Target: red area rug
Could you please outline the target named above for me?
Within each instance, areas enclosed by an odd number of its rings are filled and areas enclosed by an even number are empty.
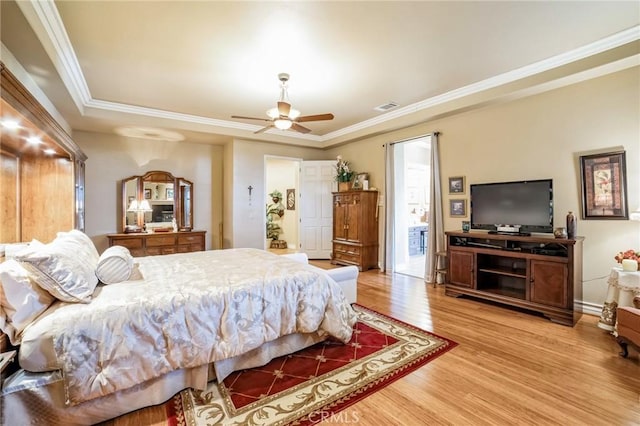
[[[334,342],[323,342],[293,354],[275,359],[265,366],[233,373],[221,383],[212,382],[205,391],[184,390],[165,405],[169,425],[183,425],[194,426],[218,424],[246,424],[311,425],[330,418],[336,413],[416,369],[456,346],[455,342],[404,323],[358,305],[354,305],[358,318],[351,341],[346,345]]]

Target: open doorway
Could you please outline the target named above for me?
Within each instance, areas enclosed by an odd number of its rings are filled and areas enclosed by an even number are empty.
[[[425,274],[425,259],[427,248],[429,225],[430,176],[431,140],[430,135],[405,141],[393,144],[394,156],[393,175],[394,189],[394,207],[393,272],[424,278]]]
[[[265,158],[265,194],[263,194],[265,210],[265,249],[278,253],[296,252],[300,245],[299,230],[299,207],[297,198],[299,181],[300,159],[282,157],[269,156]]]

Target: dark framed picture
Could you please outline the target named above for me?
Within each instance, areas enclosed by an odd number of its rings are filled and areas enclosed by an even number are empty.
[[[364,182],[369,180],[368,179],[368,173],[358,173],[355,177],[352,184],[352,188],[355,189],[364,189]]]
[[[450,217],[466,217],[466,199],[450,199],[449,203]]]
[[[164,197],[168,200],[173,200],[174,196],[174,192],[173,188],[166,188],[166,197]]]
[[[145,190],[144,188],[144,195],[145,199],[151,199],[151,190],[150,188],[146,188]]]
[[[581,183],[582,189],[582,219],[628,219],[626,176],[626,160],[624,151],[580,156]]]
[[[465,180],[464,176],[458,176],[456,177],[449,177],[449,194],[464,194],[465,192]]]
[[[286,192],[286,209],[289,210],[295,210],[295,205],[296,201],[295,196],[295,189],[287,189]]]

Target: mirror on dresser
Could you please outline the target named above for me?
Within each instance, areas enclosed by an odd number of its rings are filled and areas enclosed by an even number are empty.
[[[193,183],[181,177],[174,177],[171,173],[163,171],[151,171],[141,176],[132,176],[122,180],[122,231],[126,233],[133,233],[147,231],[154,232],[173,231],[175,222],[175,230],[182,231],[191,231],[193,220]]]

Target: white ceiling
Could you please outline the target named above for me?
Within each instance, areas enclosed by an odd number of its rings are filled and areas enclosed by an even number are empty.
[[[639,64],[640,50],[640,1],[436,2],[350,2],[78,1],[1,2],[2,42],[41,87],[73,129],[109,132],[120,126],[141,126],[179,132],[191,140],[218,143],[232,136],[325,147],[467,109],[537,92]],[[292,105],[306,115],[333,112],[333,121],[304,123],[312,132],[307,135],[276,130],[254,136],[254,131],[262,127],[260,122],[231,119],[231,114],[266,118],[265,111],[274,106],[279,94],[277,75],[281,72],[290,73],[289,94]],[[375,112],[374,107],[393,101],[401,106],[387,113]]]

